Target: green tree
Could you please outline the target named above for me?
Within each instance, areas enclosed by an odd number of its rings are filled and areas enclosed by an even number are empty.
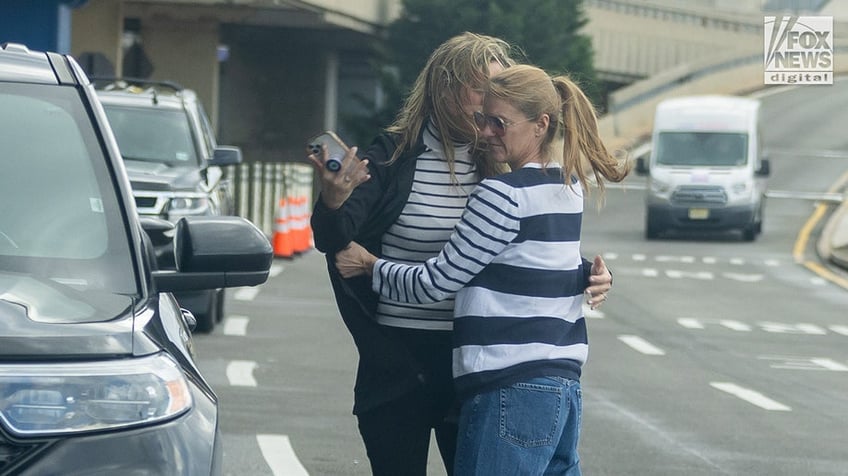
[[[519,61],[534,64],[553,74],[567,73],[584,88],[596,104],[601,104],[600,90],[594,73],[591,39],[580,31],[587,21],[582,0],[402,0],[402,15],[388,26],[385,39],[378,44],[378,63],[375,67],[380,71],[384,97],[381,107],[369,106],[369,117],[352,117],[342,118],[360,143],[367,143],[378,130],[391,122],[403,99],[405,93],[414,81],[432,51],[445,40],[457,34],[467,31],[499,37],[516,47],[516,56]]]

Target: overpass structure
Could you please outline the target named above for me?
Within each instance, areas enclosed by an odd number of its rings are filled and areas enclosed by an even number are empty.
[[[383,27],[400,13],[400,0],[74,0],[82,5],[73,10],[71,48],[76,56],[97,52],[126,73],[129,40],[142,47],[152,67],[152,79],[178,81],[196,90],[212,116],[222,140],[242,146],[247,160],[266,162],[301,160],[304,138],[322,129],[345,130],[338,118],[362,110],[356,96],[379,101],[380,93],[376,76],[368,66],[371,42],[380,37]],[[599,79],[618,87],[610,96],[602,125],[604,137],[615,147],[626,147],[639,140],[650,127],[650,110],[664,96],[702,92],[740,94],[762,87],[763,0],[584,0],[588,21],[585,31],[592,39]],[[848,11],[836,1],[819,0],[804,2],[822,10],[808,13],[834,16],[837,31],[848,31]],[[835,61],[837,66],[848,67],[848,61]]]
[[[213,118],[221,141],[241,146],[247,161],[259,164],[303,161],[304,138],[324,129],[344,130],[338,118],[361,108],[355,97],[380,99],[378,80],[369,66],[372,42],[380,38],[384,26],[400,14],[401,0],[39,0],[6,0],[0,7],[0,42],[20,40],[2,35],[17,31],[41,31],[47,4],[57,5],[57,30],[67,36],[50,43],[67,48],[78,58],[99,58],[114,69],[113,74],[133,75],[146,60],[151,80],[173,80],[195,89]],[[848,2],[837,0],[583,0],[589,21],[584,30],[592,39],[599,79],[621,87],[612,92],[600,124],[605,141],[614,148],[631,149],[649,136],[655,103],[670,96],[706,93],[745,94],[763,88],[763,27],[765,14],[833,15],[836,45],[835,74],[848,72],[848,36],[839,34],[848,30]],[[779,6],[800,5],[810,8],[763,12],[763,5]]]

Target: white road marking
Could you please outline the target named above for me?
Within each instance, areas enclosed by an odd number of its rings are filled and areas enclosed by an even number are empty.
[[[823,358],[815,358],[810,361],[828,370],[835,371],[841,371],[843,372],[848,371],[848,367],[842,364],[831,359]]]
[[[705,327],[698,318],[680,318],[676,321],[682,326],[689,329],[704,329]]]
[[[632,257],[633,261],[644,261],[647,259],[646,255],[642,254],[633,254]]]
[[[237,300],[244,301],[250,301],[254,299],[258,295],[259,291],[259,287],[242,287],[235,291],[233,298]]]
[[[765,265],[768,266],[772,267],[776,267],[780,265],[780,261],[775,259],[768,259],[766,260],[765,261]]]
[[[641,271],[642,276],[647,277],[657,277],[659,274],[658,270],[651,268],[646,268]]]
[[[618,259],[619,255],[616,253],[605,253],[604,252],[603,257],[606,261],[610,261]]]
[[[272,264],[269,271],[269,276],[271,277],[275,277],[282,273],[285,267],[281,264]]]
[[[665,351],[657,347],[640,337],[633,335],[621,335],[617,338],[635,350],[646,355],[665,355]]]
[[[758,359],[763,360],[774,361],[778,362],[770,364],[770,368],[790,370],[836,371],[843,372],[848,372],[848,366],[829,358],[793,356],[759,356]]]
[[[308,472],[298,459],[291,445],[288,435],[262,434],[257,434],[256,437],[261,452],[266,462],[270,468],[274,476],[308,476]]]
[[[257,365],[256,361],[246,361],[236,360],[228,363],[226,369],[226,373],[230,386],[241,386],[256,387],[257,383],[253,375],[253,372]]]
[[[717,263],[717,259],[714,257],[704,257],[703,256],[702,261],[704,264],[715,264]]]
[[[723,326],[728,328],[732,330],[739,331],[748,332],[752,330],[751,326],[747,324],[738,321],[730,320],[720,320],[719,323]]]
[[[758,282],[764,280],[764,275],[760,274],[752,274],[730,273],[722,273],[722,276],[726,277],[726,278],[742,282]]]
[[[711,382],[710,385],[714,388],[732,395],[756,406],[769,411],[791,411],[790,407],[771,399],[756,391],[742,387],[730,382]]]
[[[827,285],[828,283],[829,282],[825,279],[817,276],[815,277],[811,277],[810,279],[810,283],[814,285],[821,286]]]
[[[702,280],[713,280],[715,275],[711,272],[690,272],[678,270],[666,270],[665,273],[667,277],[675,279],[679,279],[688,278]]]
[[[234,315],[228,317],[225,321],[224,331],[223,331],[225,335],[234,336],[245,336],[247,327],[249,320],[246,316],[238,316]]]
[[[764,331],[772,333],[789,334],[825,335],[828,333],[825,329],[813,324],[802,323],[798,324],[791,324],[772,322],[759,322],[758,325],[760,325]]]
[[[743,265],[745,264],[745,260],[742,258],[731,258],[730,260],[730,264],[737,265]]]
[[[832,330],[832,331],[839,334],[848,336],[848,326],[840,325],[836,325],[828,327]]]

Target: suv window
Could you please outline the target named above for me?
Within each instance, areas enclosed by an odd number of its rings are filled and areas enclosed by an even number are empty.
[[[24,302],[26,296],[36,293],[44,298],[32,314],[36,320],[87,320],[117,315],[130,304],[128,296],[137,294],[138,290],[124,216],[105,159],[91,160],[95,157],[104,157],[100,142],[76,89],[30,84],[0,83],[0,128],[4,133],[3,155],[4,171],[0,176],[0,203],[4,204],[0,216],[0,293],[5,301]]]
[[[198,158],[192,139],[193,137],[188,116],[180,110],[138,108],[110,105],[105,107],[106,113],[120,147],[124,160],[134,160],[165,163],[171,165],[198,163]]]

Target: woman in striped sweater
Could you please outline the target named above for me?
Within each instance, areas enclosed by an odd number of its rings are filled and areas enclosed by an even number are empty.
[[[416,267],[378,259],[355,244],[336,256],[336,263],[343,276],[371,273],[373,289],[394,301],[416,303],[434,302],[455,297],[453,368],[455,386],[462,403],[455,469],[456,475],[525,474],[580,474],[577,446],[581,408],[579,376],[589,348],[582,306],[586,270],[579,251],[583,197],[591,176],[603,192],[603,180],[620,181],[627,175],[627,166],[612,156],[600,140],[594,108],[581,89],[564,75],[553,78],[539,68],[519,64],[491,77],[482,112],[475,113],[475,120],[487,145],[490,159],[509,165],[510,173],[483,180],[471,194],[465,211],[441,254]],[[564,140],[560,158],[557,141]]]

